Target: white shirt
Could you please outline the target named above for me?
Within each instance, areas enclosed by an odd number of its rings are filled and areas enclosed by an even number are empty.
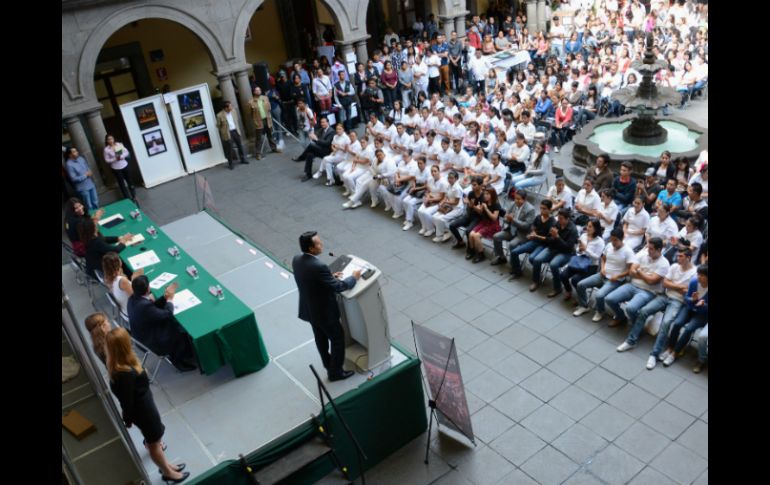
[[[656,274],[665,277],[668,273],[670,264],[666,258],[660,255],[657,259],[653,260],[646,251],[640,251],[636,256],[640,271],[648,275]],[[660,293],[663,289],[662,284],[662,280],[656,284],[650,285],[640,278],[632,278],[631,283],[639,288],[655,293]]]
[[[446,167],[446,163],[451,163],[451,159],[454,152],[451,148],[447,148],[447,150],[440,149],[436,154],[438,159],[439,164],[441,172],[447,172],[452,169]]]
[[[236,130],[237,128],[233,118],[232,111],[228,112],[226,112],[226,118],[228,125],[228,129],[231,131]]]
[[[690,281],[697,271],[697,267],[691,264],[689,269],[684,271],[678,263],[671,265],[665,277],[665,278],[678,285],[689,285]],[[665,289],[665,295],[671,299],[672,299],[682,302],[684,301],[684,295],[680,292],[669,289]]]
[[[517,131],[521,132],[525,137],[526,143],[531,143],[533,140],[536,133],[536,127],[531,122],[526,124],[522,123],[517,125]]]
[[[483,57],[478,58],[474,56],[475,57],[471,58],[468,64],[468,68],[472,73],[476,81],[484,80],[491,66],[487,59]]]
[[[599,210],[604,217],[601,220],[602,227],[604,228],[602,236],[604,239],[609,238],[611,232],[614,226],[615,221],[619,212],[619,208],[613,200],[607,207],[603,202]],[[607,221],[608,218],[611,221]]]
[[[466,127],[461,124],[454,125],[454,123],[448,130],[449,137],[453,139],[461,139],[465,136],[466,132]]]
[[[427,188],[430,195],[436,196],[442,193],[446,193],[449,187],[447,182],[441,178],[437,181],[431,176],[427,182]]]
[[[599,266],[599,260],[605,248],[605,243],[601,237],[595,237],[589,243],[587,233],[583,231],[578,240],[586,245],[586,250],[582,252],[578,250],[576,254],[583,254],[589,256],[591,259],[591,265]]]
[[[313,81],[312,86],[313,93],[321,97],[326,97],[331,95],[332,91],[332,86],[328,76],[324,75],[320,77],[316,77]]]
[[[416,176],[415,183],[419,185],[427,183],[429,179],[432,179],[432,176],[430,168],[426,163],[426,165],[423,171],[418,173]]]
[[[520,147],[515,143],[511,145],[506,158],[513,159],[519,162],[527,163],[529,161],[531,154],[530,150],[527,144],[524,144]]]
[[[563,190],[557,194],[557,188],[555,185],[551,187],[548,192],[547,197],[553,200],[558,201],[565,201],[564,207],[572,209],[573,205],[573,201],[574,197],[572,192],[570,188],[565,184]]]
[[[463,190],[460,184],[456,181],[452,186],[447,188],[446,193],[446,197],[451,200],[459,200],[459,204],[455,206],[456,209],[464,207],[463,196],[464,195]]]
[[[502,193],[504,186],[506,176],[508,172],[506,166],[499,162],[497,166],[491,165],[491,169],[490,173],[492,177],[489,179],[493,179],[496,174],[501,178],[491,184],[496,191],[499,196]]]
[[[678,228],[671,216],[667,217],[662,223],[657,215],[650,219],[650,223],[647,230],[648,238],[658,237],[663,240],[664,246],[669,244],[671,237],[675,236],[678,232]]]
[[[343,133],[342,135],[336,135],[333,137],[332,144],[336,145],[341,148],[339,150],[341,154],[342,152],[341,147],[347,147],[350,143],[350,139],[347,134]]]
[[[492,166],[490,162],[486,158],[482,158],[479,162],[476,157],[470,158],[471,164],[470,162],[469,168],[472,172],[482,174],[488,174],[492,173]]]
[[[624,272],[627,268],[628,264],[636,262],[636,258],[631,248],[624,243],[620,249],[616,250],[614,246],[610,243],[605,246],[604,255],[606,256],[605,263],[605,272],[607,278],[614,277]]]
[[[416,85],[420,87],[428,86],[428,79],[427,75],[428,71],[428,67],[424,62],[416,63],[412,66],[412,68]],[[419,91],[423,91],[426,89],[419,89]]]
[[[310,108],[306,106],[304,114],[297,108],[297,113],[300,123],[302,127],[303,131],[308,132],[312,129],[310,121],[314,116],[313,112]]]
[[[427,140],[421,137],[419,140],[415,141],[413,137],[412,137],[410,142],[408,146],[413,150],[413,154],[426,154],[428,149]],[[431,164],[426,164],[427,168]]]
[[[595,190],[591,190],[591,194],[586,194],[586,189],[581,189],[578,193],[575,199],[575,208],[579,203],[584,210],[599,210],[602,204],[600,198]]]
[[[687,233],[687,227],[685,226],[679,231],[678,236],[680,240],[683,238],[688,240],[690,243],[690,248],[693,250],[694,254],[701,245],[703,241],[703,237],[701,231],[697,229],[691,233]]]
[[[433,78],[440,76],[439,67],[441,63],[440,59],[438,55],[434,53],[426,59],[426,63],[428,66],[428,77]]]
[[[446,107],[444,112],[446,118],[452,119],[455,114],[459,113],[459,109],[456,105],[454,106]]]
[[[635,231],[646,230],[649,225],[650,221],[650,217],[648,212],[643,208],[637,213],[634,207],[630,207],[626,213],[623,218],[623,223],[628,223],[629,229]]]
[[[454,149],[449,149],[451,153],[447,161],[453,165],[455,169],[459,171],[471,165],[472,161],[470,160],[470,156],[465,151],[461,149],[459,153],[455,153]]]

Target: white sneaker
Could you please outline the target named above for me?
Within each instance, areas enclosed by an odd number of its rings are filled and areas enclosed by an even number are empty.
[[[372,200],[371,204],[370,205],[371,208],[376,208],[378,204],[378,201]]]
[[[426,231],[426,229],[422,228],[418,231],[419,236],[420,235],[424,235]]]
[[[648,359],[646,365],[646,369],[651,370],[655,368],[656,364],[656,360],[655,356],[650,355]]]
[[[667,350],[665,351],[663,351],[658,357],[658,361],[662,362],[668,357],[669,353]]]
[[[392,217],[394,219],[398,219],[403,216],[403,213],[394,213]]]
[[[427,231],[422,235],[425,237],[429,237],[434,235],[435,231],[435,230],[432,229]]]
[[[385,213],[386,212],[389,212],[391,209],[391,205],[390,207],[387,203],[384,208]]]
[[[351,193],[346,189],[343,193],[342,195],[346,197],[351,195]]]
[[[663,365],[667,367],[669,366],[675,361],[676,357],[675,352],[671,352],[670,355],[669,353],[663,362]]]
[[[625,341],[619,345],[616,349],[617,352],[622,352],[626,351],[635,347],[635,343],[634,345],[629,344],[627,341]]]
[[[358,202],[354,202],[351,206],[351,209],[354,209],[363,205],[362,204],[359,200]]]
[[[411,222],[407,221],[407,222],[403,227],[402,229],[405,231],[406,231],[410,230],[413,226],[414,224]]]
[[[353,204],[352,201],[348,201],[348,202],[342,204],[342,207],[346,209],[351,208],[352,204]]]
[[[433,238],[432,237],[432,241],[435,243],[437,243],[441,242],[442,238],[442,236],[437,236]]]
[[[312,178],[315,179],[319,179],[322,173],[319,171],[317,171],[317,172],[313,174]]]
[[[603,314],[602,313],[597,311],[598,312],[595,312],[592,318],[593,323],[594,322],[598,322],[602,320],[603,316]]]
[[[578,307],[573,313],[573,316],[578,317],[590,311],[591,310],[587,307],[579,306]]]
[[[557,146],[554,147],[554,152],[557,153],[559,153],[559,147]]]
[[[446,232],[442,237],[441,243],[446,242],[453,238],[451,232]]]

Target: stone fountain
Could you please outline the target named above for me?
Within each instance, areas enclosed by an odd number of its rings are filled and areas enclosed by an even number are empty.
[[[622,161],[631,161],[636,175],[642,175],[648,167],[655,163],[663,150],[670,150],[674,159],[684,156],[692,163],[708,145],[708,130],[690,121],[675,117],[657,118],[657,112],[667,105],[678,105],[682,96],[673,88],[655,86],[653,76],[667,65],[665,61],[657,60],[653,52],[654,39],[650,32],[646,40],[646,49],[642,59],[634,61],[631,66],[642,75],[642,80],[638,87],[628,87],[612,92],[612,97],[634,113],[616,118],[597,118],[588,124],[574,138],[573,161],[576,165],[585,167],[594,163],[597,156],[602,153],[611,154],[611,167],[616,174]]]

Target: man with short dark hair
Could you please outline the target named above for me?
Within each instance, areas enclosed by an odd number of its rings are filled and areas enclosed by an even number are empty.
[[[272,127],[271,106],[268,97],[263,95],[260,87],[256,86],[253,91],[254,95],[249,104],[252,112],[252,119],[255,125],[256,131],[256,140],[255,147],[256,153],[255,157],[258,161],[262,158],[261,149],[263,141],[263,136],[267,133],[267,140],[271,150],[276,153],[281,153],[277,146],[273,137]]]
[[[197,368],[191,343],[188,336],[174,317],[174,307],[172,301],[179,284],[175,282],[167,286],[164,291],[164,295],[159,298],[155,299],[150,291],[149,281],[146,275],[141,275],[133,279],[132,284],[133,294],[128,298],[127,311],[131,327],[132,337],[146,346],[158,355],[168,355],[173,365],[179,370],[183,372]]]
[[[312,166],[315,157],[323,157],[331,154],[331,146],[334,136],[334,131],[329,125],[327,117],[320,117],[320,127],[318,131],[309,135],[310,143],[299,156],[293,159],[295,161],[305,161],[304,171],[305,175],[301,181],[304,182],[312,178]]]
[[[541,269],[543,264],[549,264],[551,270],[553,291],[547,295],[550,299],[560,294],[562,290],[562,285],[560,277],[560,268],[565,265],[576,251],[576,246],[578,239],[578,234],[576,226],[570,219],[570,210],[562,207],[558,212],[556,225],[550,228],[545,241],[546,248],[530,259],[533,270],[533,282],[530,287],[529,291],[535,291],[541,285]]]
[[[527,241],[520,244],[510,251],[511,276],[509,281],[519,278],[523,275],[519,258],[521,254],[530,254],[530,258],[536,257],[541,251],[545,250],[547,240],[551,230],[556,224],[555,218],[551,217],[552,202],[546,199],[540,202],[540,215],[534,219],[531,232],[527,235]]]
[[[636,179],[631,175],[633,168],[632,162],[627,161],[622,161],[620,169],[620,174],[616,176],[611,187],[615,190],[614,200],[618,206],[620,213],[624,214],[627,209],[632,203],[636,193]]]
[[[228,152],[228,163],[231,170],[233,169],[234,152],[236,147],[240,152],[240,157],[241,163],[246,164],[250,163],[246,159],[246,153],[242,144],[239,125],[238,113],[234,110],[231,101],[225,101],[223,110],[216,115],[216,121],[222,141],[227,144]]]
[[[344,332],[340,322],[340,314],[335,294],[353,288],[361,275],[360,270],[353,271],[352,275],[341,281],[341,273],[332,274],[328,266],[317,259],[323,250],[323,243],[316,231],[307,231],[298,238],[302,254],[294,256],[292,263],[293,274],[299,293],[299,307],[298,318],[311,324],[317,348],[324,366],[327,370],[329,381],[335,381],[345,379],[353,375],[353,371],[344,370],[345,342]]]
[[[652,300],[658,292],[662,291],[662,280],[668,273],[670,265],[667,259],[662,256],[663,241],[659,238],[653,237],[647,243],[647,251],[642,250],[635,256],[636,260],[629,270],[630,282],[623,285],[608,294],[605,300],[608,307],[612,310],[614,317],[608,326],[615,327],[627,321],[634,322],[640,309]],[[619,307],[622,302],[626,302],[625,312]]]
[[[513,200],[507,209],[504,219],[504,224],[503,229],[493,235],[494,251],[496,258],[490,263],[493,265],[499,265],[505,263],[506,259],[503,253],[502,241],[509,241],[509,251],[525,241],[525,239],[537,215],[535,209],[526,199],[526,194],[522,191],[515,192]]]
[[[466,235],[481,220],[480,209],[484,192],[483,177],[476,176],[471,178],[471,190],[463,198],[463,205],[466,211],[465,215],[453,220],[448,227],[457,242],[451,247],[458,250],[466,245],[459,233],[459,227],[466,227]],[[468,246],[466,251],[471,252],[471,248]],[[457,170],[456,165],[452,170]]]

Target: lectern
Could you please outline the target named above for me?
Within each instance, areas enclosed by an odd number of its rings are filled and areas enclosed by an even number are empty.
[[[343,328],[345,332],[345,357],[358,367],[368,371],[389,360],[391,355],[389,325],[379,280],[383,272],[366,261],[353,255],[343,255],[336,259],[329,267],[332,272],[343,272],[343,278],[349,276],[356,270],[360,270],[363,274],[354,287],[337,295]]]

